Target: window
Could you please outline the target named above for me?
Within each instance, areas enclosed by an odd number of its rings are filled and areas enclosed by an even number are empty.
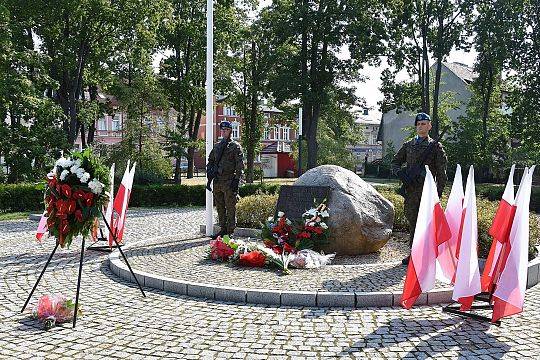
[[[232,139],[239,139],[240,137],[240,125],[239,123],[235,121],[236,122],[232,122],[232,133],[231,135]]]
[[[97,130],[104,131],[108,130],[107,129],[107,123],[105,117],[102,117],[98,119],[97,126]]]
[[[366,108],[364,108],[363,111],[363,115],[369,115],[369,110]]]
[[[290,128],[286,127],[283,127],[283,136],[282,140],[290,140]]]
[[[224,107],[223,112],[224,115],[227,116],[236,116],[236,114],[235,110],[231,107]]]
[[[121,114],[115,114],[112,121],[112,131],[120,131],[121,129]]]
[[[265,126],[264,128],[264,132],[263,139],[268,140],[269,138],[269,130],[268,126]]]

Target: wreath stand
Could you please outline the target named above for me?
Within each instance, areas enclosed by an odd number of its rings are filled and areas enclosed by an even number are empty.
[[[73,328],[75,328],[77,319],[79,297],[83,262],[85,246],[85,239],[83,236],[82,242],[79,266],[76,295],[75,304],[75,308],[73,320]],[[112,235],[115,243],[122,256],[138,286],[144,298],[146,296],[142,287],[134,273],[127,258],[124,253],[117,240],[116,234],[111,231],[110,225],[107,221],[103,213],[102,209],[100,209],[100,213],[107,228]],[[29,295],[21,311],[22,314],[27,306],[42,277],[59,245],[59,242],[57,241],[55,246],[48,259],[38,278]]]
[[[500,319],[492,323],[492,319],[488,317],[468,311],[464,311],[460,310],[460,305],[454,304],[450,304],[443,307],[442,311],[460,316],[465,317],[471,318],[476,320],[489,323],[498,326],[502,325]],[[473,304],[475,300],[476,301],[487,303],[483,304],[471,305],[470,310],[493,310],[492,297],[493,299],[493,291],[489,292],[483,292],[474,296]]]

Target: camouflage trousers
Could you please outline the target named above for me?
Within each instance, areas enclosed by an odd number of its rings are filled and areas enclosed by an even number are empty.
[[[404,200],[404,210],[409,226],[410,237],[409,242],[409,246],[412,246],[418,214],[422,192],[420,188],[420,191],[407,192],[406,196]]]
[[[230,187],[231,180],[219,180],[215,179],[213,183],[213,188],[214,204],[217,209],[220,229],[228,234],[232,234],[236,226],[236,212],[237,194],[232,191]]]

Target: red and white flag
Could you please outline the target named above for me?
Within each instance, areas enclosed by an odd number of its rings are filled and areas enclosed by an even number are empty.
[[[410,309],[422,292],[426,292],[434,287],[436,274],[436,259],[438,255],[438,247],[443,243],[449,240],[451,236],[450,230],[446,221],[443,209],[440,204],[436,185],[433,177],[427,165],[426,167],[426,173],[413,241],[410,260],[407,271],[402,297],[401,303],[403,307]]]
[[[523,176],[525,180],[522,181],[516,197],[516,207],[514,219],[511,228],[507,247],[508,249],[505,264],[497,281],[495,290],[493,294],[494,299],[492,320],[494,322],[501,318],[522,312],[526,287],[527,277],[529,234],[529,207],[532,183],[532,178],[534,170],[534,165],[530,170],[526,169]]]
[[[48,231],[47,222],[48,216],[47,218],[46,213],[43,213],[40,219],[37,230],[36,235],[36,239],[40,242],[44,234]]]
[[[497,270],[501,269],[502,261],[499,261],[503,248],[508,241],[509,236],[515,212],[514,184],[513,181],[515,165],[512,165],[505,189],[497,211],[488,234],[492,236],[493,241],[486,261],[481,279],[482,291],[489,292],[493,291],[493,286],[499,274]],[[524,178],[522,176],[522,184]]]
[[[113,207],[114,185],[115,163],[111,164],[109,180],[110,182],[110,188],[107,194],[109,197],[109,201],[105,210],[104,215],[107,222],[112,227],[112,215]],[[109,229],[107,225],[106,225],[103,231],[103,236],[105,239],[109,239]],[[109,241],[109,246],[113,246],[112,245]],[[129,162],[128,165],[129,167]]]
[[[470,310],[475,295],[481,292],[481,285],[477,252],[478,235],[477,212],[473,166],[470,166],[467,181],[463,208],[463,212],[459,234],[456,253],[458,259],[454,284],[454,289],[452,299],[461,303],[461,311]]]
[[[451,232],[451,238],[447,241],[442,243],[438,248],[437,279],[447,283],[453,283],[457,265],[457,246],[460,230],[463,211],[464,192],[460,165],[458,164],[445,212],[446,219]]]
[[[136,164],[134,163],[130,171],[129,167],[129,160],[119,188],[114,201],[112,219],[112,232],[116,235],[116,239],[120,244],[122,241],[127,210],[132,187]],[[114,242],[112,234],[109,234],[109,246],[111,246]]]

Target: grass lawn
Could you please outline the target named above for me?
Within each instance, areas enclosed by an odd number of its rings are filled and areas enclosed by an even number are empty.
[[[29,215],[29,213],[27,212],[15,212],[13,213],[0,213],[0,221],[10,220],[14,220],[27,219]]]

